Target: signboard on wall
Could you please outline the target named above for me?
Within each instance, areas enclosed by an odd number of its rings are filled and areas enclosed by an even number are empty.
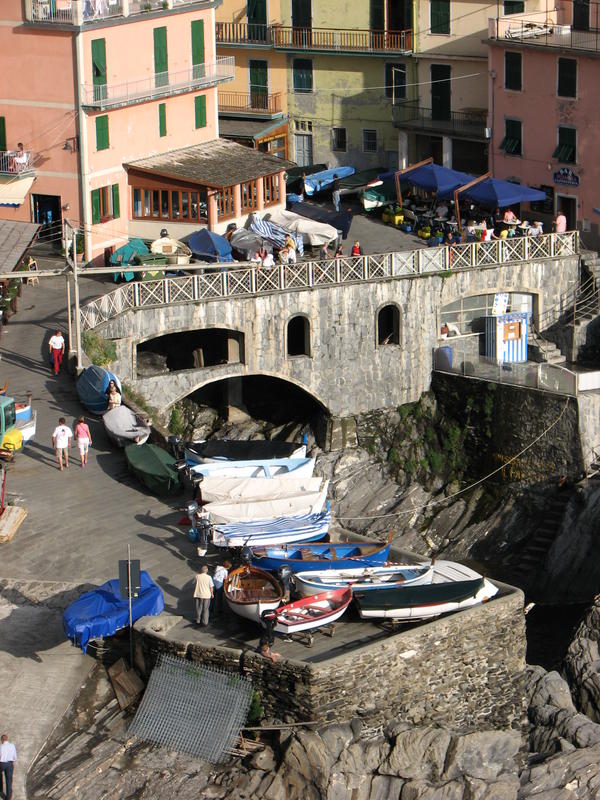
[[[555,184],[563,186],[578,187],[580,182],[579,176],[570,168],[564,167],[553,173],[553,179]]]
[[[495,293],[494,300],[492,310],[492,315],[497,316],[505,314],[507,310],[509,298],[509,293]]]

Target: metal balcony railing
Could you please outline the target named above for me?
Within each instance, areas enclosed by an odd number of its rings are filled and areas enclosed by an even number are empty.
[[[102,110],[146,101],[213,85],[233,79],[235,66],[233,57],[224,57],[216,60],[216,62],[197,65],[186,71],[158,73],[141,79],[113,85],[83,86],[83,106]]]
[[[412,30],[390,31],[301,28],[282,26],[273,26],[271,30],[272,38],[275,48],[294,50],[329,51],[342,52],[388,53],[394,52],[401,53],[412,51]]]
[[[279,114],[282,112],[281,93],[271,94],[256,92],[245,93],[224,91],[220,90],[218,95],[219,105],[219,112],[224,112],[261,115],[262,114]]]
[[[25,18],[31,22],[54,23],[58,24],[79,26],[117,17],[124,17],[180,7],[188,5],[206,5],[206,0],[25,0]]]
[[[407,102],[395,104],[392,109],[393,122],[396,127],[405,128],[412,130],[435,131],[484,139],[486,132],[486,111],[452,111],[446,118],[441,118],[430,108],[421,107],[418,103]]]
[[[534,18],[507,18],[489,19],[489,33],[490,39],[508,40],[517,43],[522,43],[532,46],[600,52],[600,28],[597,22],[595,27],[588,30],[574,30],[570,24],[559,24],[548,18],[542,20]]]
[[[16,151],[0,151],[0,175],[8,175],[15,178],[29,176],[35,173],[34,164],[34,154],[30,151],[26,151],[19,153]]]
[[[272,45],[271,30],[271,26],[251,23],[216,22],[215,29],[216,40],[217,44],[225,44],[248,45],[254,46],[261,45]]]

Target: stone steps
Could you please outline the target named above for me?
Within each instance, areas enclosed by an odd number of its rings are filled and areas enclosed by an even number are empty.
[[[543,339],[536,333],[531,333],[528,343],[528,360],[539,363],[560,364],[566,361],[565,357],[557,346],[552,342]]]
[[[571,496],[571,491],[567,490],[548,500],[547,506],[544,510],[544,517],[517,557],[518,561],[513,567],[514,574],[523,579],[531,577],[541,566],[545,556],[553,544],[560,529],[566,508]]]

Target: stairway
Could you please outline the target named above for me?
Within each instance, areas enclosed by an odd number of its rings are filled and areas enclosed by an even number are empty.
[[[519,579],[530,578],[542,565],[546,555],[560,530],[565,511],[574,490],[570,488],[565,488],[550,499],[545,507],[543,519],[530,537],[517,557],[518,561],[513,568],[513,574]]]
[[[558,347],[554,343],[540,337],[537,332],[530,330],[528,344],[528,360],[539,363],[543,362],[551,364],[565,364],[566,358]]]

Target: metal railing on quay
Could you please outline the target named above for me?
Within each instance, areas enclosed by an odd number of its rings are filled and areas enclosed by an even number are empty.
[[[528,362],[516,363],[499,362],[495,359],[479,354],[479,338],[481,334],[472,335],[446,339],[440,342],[440,346],[433,353],[433,367],[435,371],[448,374],[452,374],[495,383],[519,386],[536,389],[560,395],[577,396],[578,390],[577,374],[561,365]]]
[[[218,58],[215,62],[196,65],[185,71],[157,73],[149,77],[120,84],[83,85],[83,102],[85,106],[103,109],[165,96],[192,88],[205,86],[232,79],[234,75],[234,56]]]
[[[295,265],[279,265],[272,269],[249,267],[221,266],[217,270],[200,274],[127,284],[89,303],[81,309],[83,330],[90,329],[131,308],[159,306],[172,302],[199,302],[210,299],[237,297],[389,279],[413,278],[427,274],[444,274],[469,269],[487,267],[538,258],[543,259],[577,254],[578,242],[577,231],[563,234],[547,234],[537,237],[525,237],[506,240],[404,251],[355,257],[343,257],[329,260],[300,262]],[[90,270],[89,275],[98,271]]]

